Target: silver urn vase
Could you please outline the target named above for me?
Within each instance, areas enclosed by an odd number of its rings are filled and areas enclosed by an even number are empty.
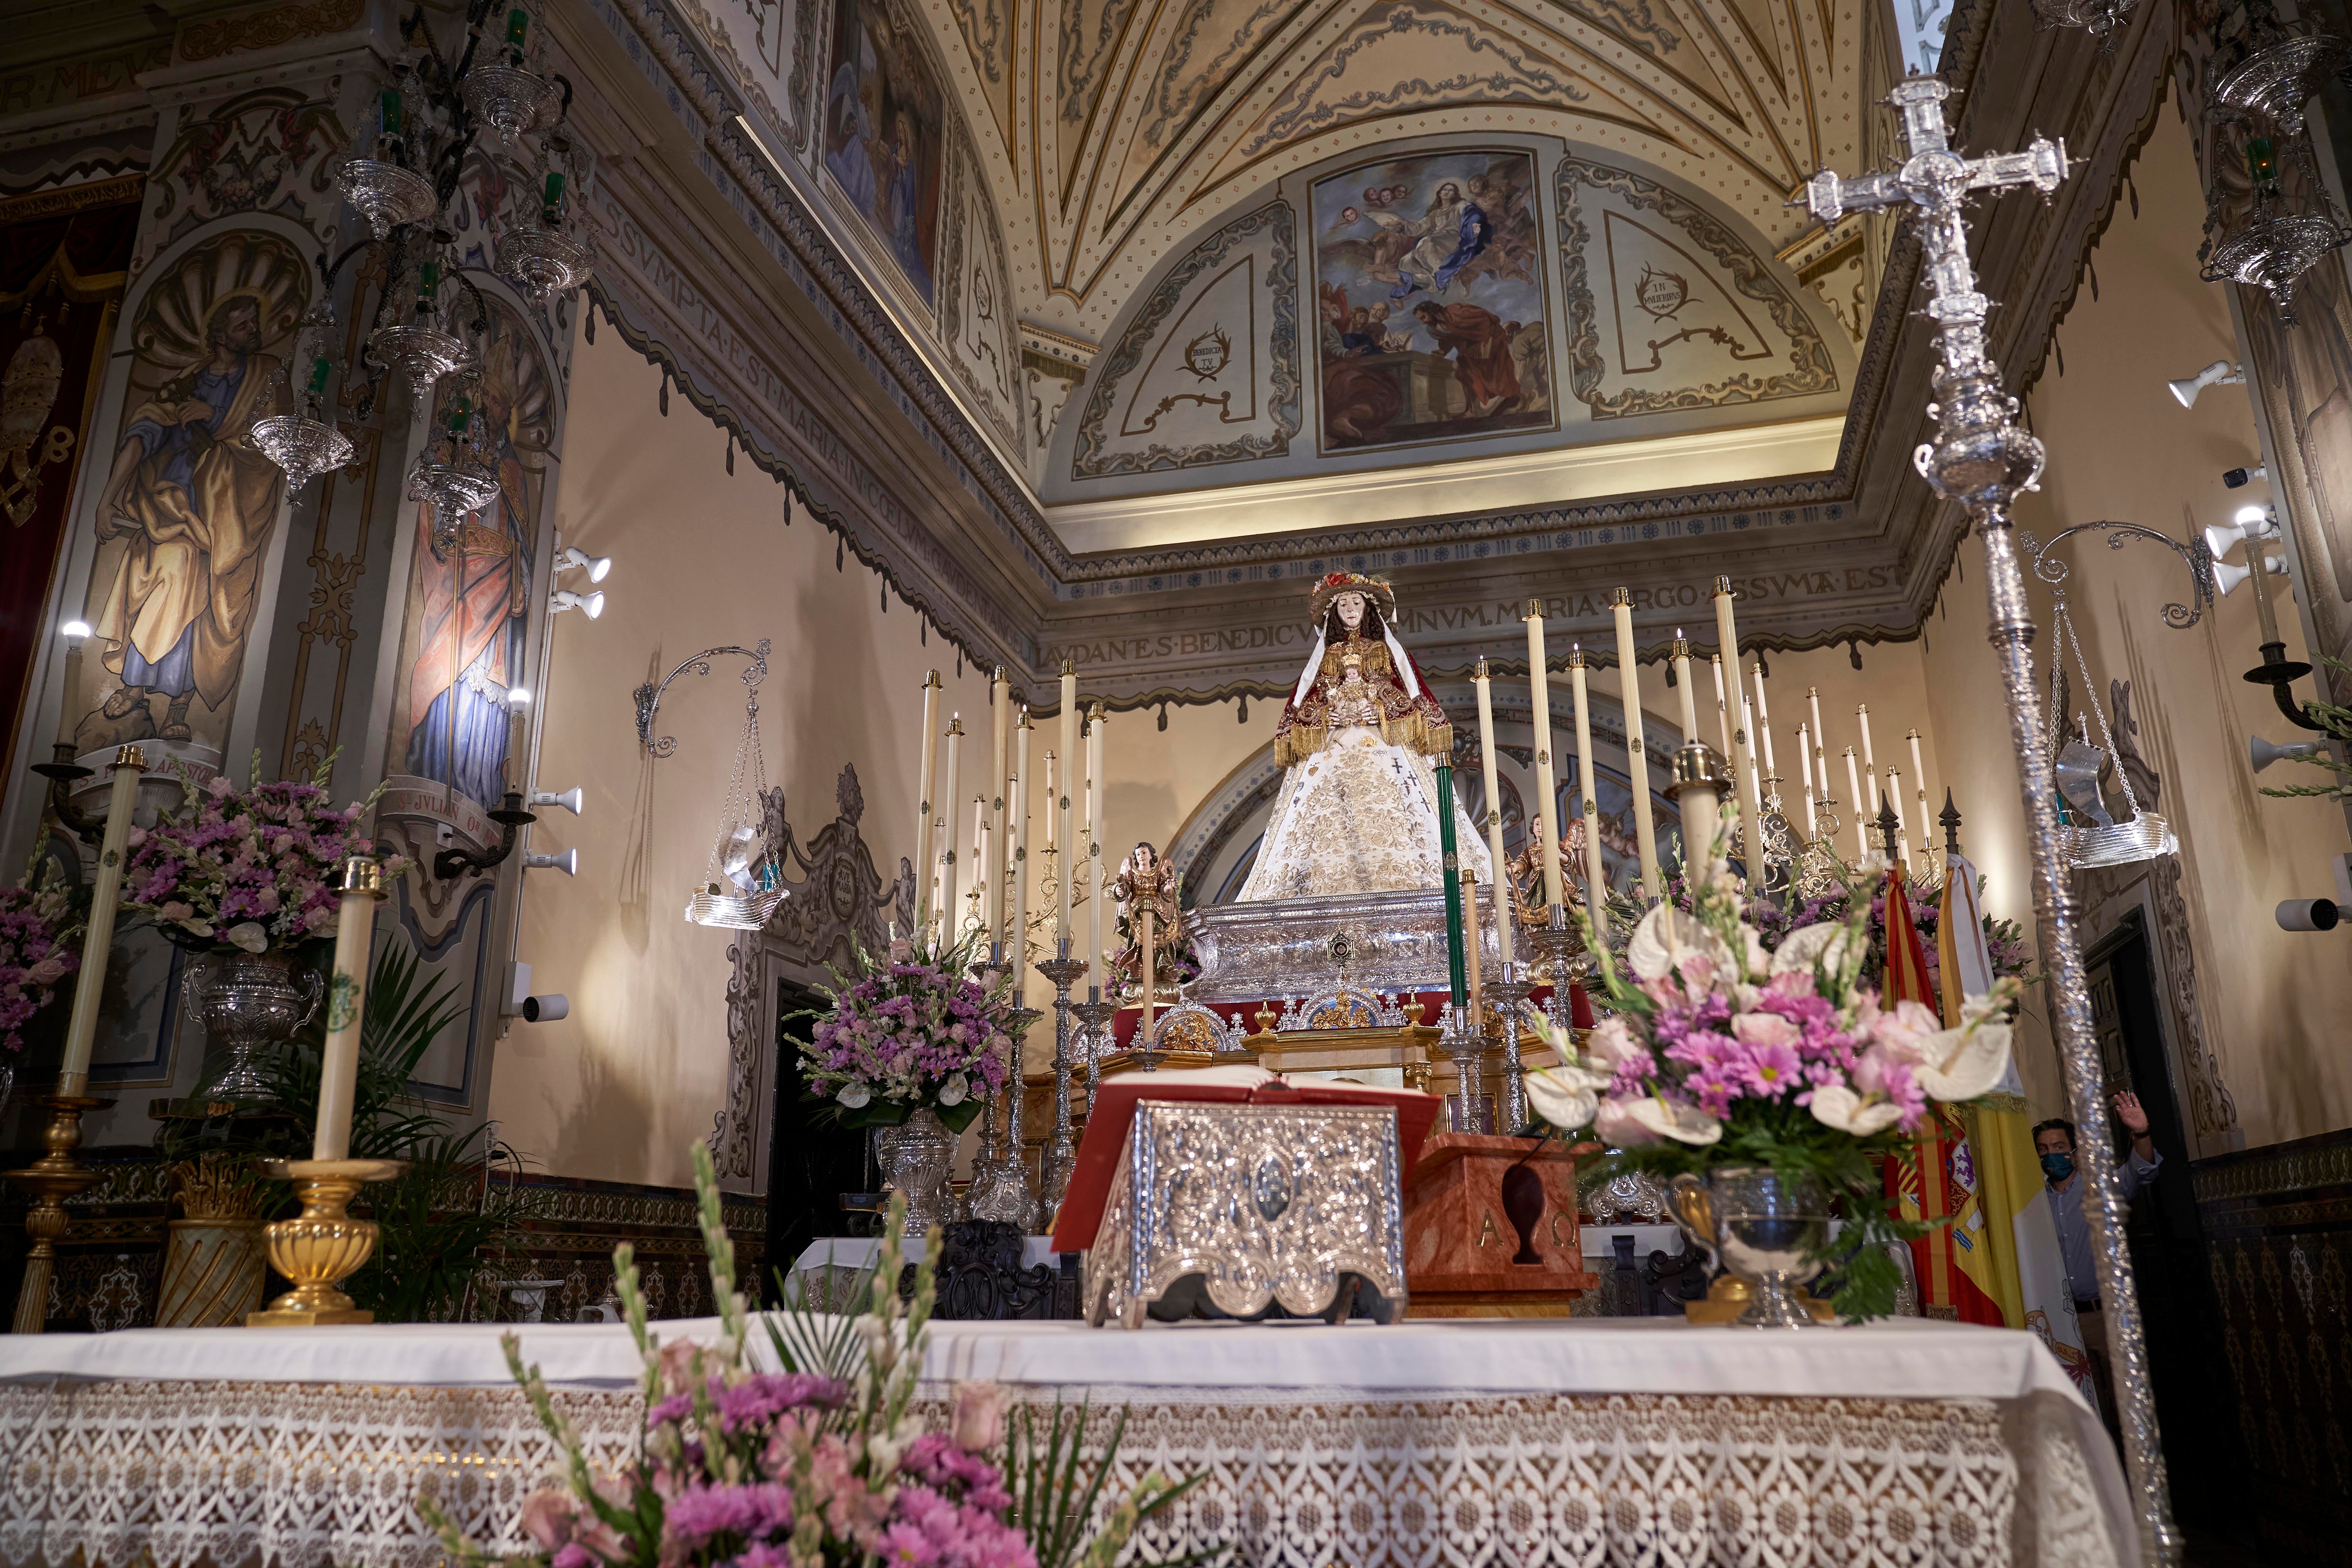
[[[881,1130],[877,1140],[880,1167],[888,1184],[903,1194],[907,1205],[905,1236],[917,1238],[950,1220],[949,1181],[957,1139],[930,1108],[917,1108],[903,1125]]]
[[[269,1087],[262,1068],[272,1048],[289,1040],[315,1012],[325,986],[320,975],[305,964],[299,949],[269,949],[257,954],[236,950],[207,953],[190,963],[186,975],[196,1016],[205,1028],[209,1051],[224,1064],[205,1092],[214,1100],[243,1104],[267,1098]]]
[[[1686,1173],[1673,1178],[1669,1203],[1677,1224],[1691,1239],[1718,1260],[1736,1289],[1711,1289],[1710,1297],[1745,1298],[1745,1305],[1729,1321],[1733,1326],[1760,1328],[1809,1328],[1820,1321],[1803,1285],[1823,1271],[1820,1254],[1827,1239],[1830,1206],[1818,1181],[1787,1178],[1766,1167],[1729,1166],[1711,1169],[1704,1179]]]

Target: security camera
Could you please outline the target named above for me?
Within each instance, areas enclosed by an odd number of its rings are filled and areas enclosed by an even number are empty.
[[[2280,902],[2275,912],[2276,924],[2283,930],[2293,932],[2326,931],[2335,929],[2343,918],[2352,914],[2352,909],[2339,904],[2333,899],[2306,900],[2292,899]]]
[[[583,569],[587,571],[589,582],[593,584],[601,584],[609,573],[613,563],[612,557],[591,557],[577,546],[567,546],[557,559],[555,570]]]
[[[2229,360],[2221,359],[2211,363],[2190,376],[2168,382],[2168,390],[2184,408],[2192,407],[2201,391],[2210,386],[2220,384],[2243,384],[2244,378],[2239,368]]]
[[[2279,747],[2258,735],[2250,738],[2249,749],[2252,772],[2261,773],[2278,761],[2306,758],[2317,753],[2323,749],[2323,742],[2300,742]]]
[[[563,793],[534,792],[529,796],[529,805],[535,806],[562,806],[576,816],[582,814],[583,799],[583,788],[577,786]]]
[[[2268,480],[2266,467],[2259,464],[2250,468],[2242,467],[2225,470],[2221,476],[2225,488],[2233,489],[2242,488],[2253,480]]]
[[[582,609],[592,621],[600,617],[604,606],[605,595],[601,590],[583,595],[570,590],[556,590],[550,596],[551,610],[557,612],[576,608]]]
[[[560,869],[568,876],[576,876],[578,850],[576,847],[556,854],[526,853],[523,863],[529,869]]]
[[[539,1023],[560,1021],[568,1016],[569,1007],[568,997],[562,994],[548,994],[527,996],[522,1003],[521,1015],[527,1023]]]

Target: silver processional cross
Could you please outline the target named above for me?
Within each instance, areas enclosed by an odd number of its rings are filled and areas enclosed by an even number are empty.
[[[1991,620],[1990,637],[2000,663],[2026,810],[2038,926],[2050,973],[2051,1004],[2074,1123],[2084,1131],[2076,1150],[2096,1247],[2100,1295],[2118,1393],[2125,1456],[2136,1496],[2144,1552],[2155,1564],[2177,1563],[2182,1546],[2171,1518],[2142,1331],[2101,1090],[2103,1079],[2076,928],[2077,910],[2062,847],[2055,787],[2030,656],[2034,631],[2011,535],[2011,507],[2017,494],[2036,489],[2045,457],[2040,441],[2015,424],[2020,402],[2002,392],[1982,331],[1990,303],[1978,289],[1962,212],[1971,193],[2030,184],[2047,198],[2069,172],[2063,144],[2038,135],[2024,152],[1966,159],[1950,150],[1941,105],[1950,90],[1939,78],[1912,77],[1896,85],[1885,101],[1902,112],[1910,156],[1900,169],[1845,180],[1826,169],[1806,183],[1802,205],[1826,226],[1850,211],[1915,206],[1942,366],[1934,380],[1936,437],[1915,451],[1914,465],[1940,498],[1964,505],[1986,544]]]

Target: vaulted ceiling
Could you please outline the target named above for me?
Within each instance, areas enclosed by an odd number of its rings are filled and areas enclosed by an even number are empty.
[[[1024,321],[1097,344],[1157,260],[1211,220],[1288,172],[1377,142],[1451,132],[1539,134],[1648,164],[1715,197],[1748,226],[1765,255],[1802,238],[1808,222],[1783,205],[1792,189],[1821,166],[1855,167],[1862,157],[1879,26],[1869,0],[935,0],[920,9],[956,83],[1003,223],[1017,308]]]

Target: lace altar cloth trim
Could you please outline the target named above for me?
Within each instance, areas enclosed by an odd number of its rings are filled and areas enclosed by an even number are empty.
[[[1923,1401],[1678,1395],[1384,1396],[1223,1390],[1189,1400],[1163,1389],[1092,1389],[1094,1409],[1131,1406],[1110,1498],[1152,1473],[1210,1477],[1142,1537],[1149,1556],[1219,1541],[1236,1547],[1234,1563],[1280,1568],[1766,1565],[2108,1568],[2126,1559],[2100,1512],[2090,1471],[2062,1400]],[[285,1568],[430,1568],[441,1556],[411,1504],[429,1488],[478,1542],[497,1552],[526,1548],[512,1528],[523,1496],[558,1475],[556,1454],[513,1389],[131,1382],[0,1384],[0,1561],[66,1563],[78,1551],[93,1568],[150,1557],[157,1568],[262,1563]],[[552,1395],[580,1432],[600,1472],[633,1455],[641,1405],[635,1393],[558,1390]],[[921,1413],[945,1420],[936,1398]]]

